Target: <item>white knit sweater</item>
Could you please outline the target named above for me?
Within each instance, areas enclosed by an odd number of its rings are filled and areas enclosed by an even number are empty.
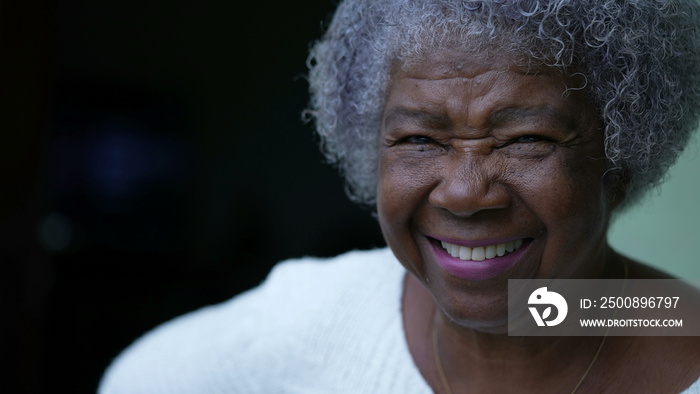
[[[348,253],[330,260],[308,258],[286,262],[277,266],[262,285],[227,302],[188,314],[165,324],[140,339],[123,353],[107,370],[99,390],[100,394],[301,393],[431,393],[430,389],[413,363],[405,339],[400,308],[404,271],[389,249]]]
[[[134,394],[299,393],[310,394],[319,393],[426,394],[432,392],[413,362],[406,343],[402,322],[401,310],[404,270],[388,248],[370,251],[351,252],[329,260],[308,258],[288,261],[277,266],[262,285],[222,304],[205,308],[178,318],[159,327],[137,341],[115,360],[104,376],[99,389],[99,394]],[[700,380],[683,393],[700,394]]]

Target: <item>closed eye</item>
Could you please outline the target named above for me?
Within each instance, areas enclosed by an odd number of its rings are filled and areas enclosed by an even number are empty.
[[[556,143],[557,140],[548,136],[539,135],[535,134],[525,134],[527,135],[514,136],[503,143],[496,148],[501,149],[511,147],[519,147],[518,149],[524,145],[529,149],[538,149],[544,145],[541,143],[547,143],[547,147],[553,143]]]
[[[437,141],[429,137],[421,135],[414,135],[406,138],[405,140],[410,143],[422,145],[427,144],[432,144],[437,142]]]
[[[394,145],[400,148],[405,152],[414,152],[431,153],[435,154],[444,152],[447,147],[437,139],[425,135],[417,134],[410,135],[407,135],[399,140]]]
[[[511,142],[516,143],[530,143],[541,142],[545,141],[548,142],[552,142],[552,140],[553,139],[538,135],[525,135],[516,138]]]

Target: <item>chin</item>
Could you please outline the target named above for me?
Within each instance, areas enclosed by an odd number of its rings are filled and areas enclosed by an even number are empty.
[[[469,329],[490,334],[507,334],[508,328],[508,313],[507,286],[503,287],[497,286],[503,289],[496,294],[486,295],[480,289],[473,289],[477,294],[467,291],[460,294],[452,294],[441,292],[443,296],[438,296],[440,293],[433,293],[439,307],[445,315],[456,325]]]
[[[451,319],[451,323],[464,329],[490,335],[508,335],[508,321],[507,316],[503,316],[491,318],[485,318],[481,319],[470,316],[455,316],[446,312],[445,314]]]

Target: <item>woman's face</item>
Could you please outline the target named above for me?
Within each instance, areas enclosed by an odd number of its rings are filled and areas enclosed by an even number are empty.
[[[484,330],[503,330],[507,316],[507,278],[584,278],[599,275],[605,262],[607,225],[611,209],[619,202],[602,182],[606,167],[601,126],[578,81],[546,67],[526,72],[512,64],[507,57],[480,58],[449,51],[441,51],[406,69],[395,67],[389,86],[382,121],[378,193],[378,215],[385,239],[403,265],[430,290],[443,311],[461,325]]]

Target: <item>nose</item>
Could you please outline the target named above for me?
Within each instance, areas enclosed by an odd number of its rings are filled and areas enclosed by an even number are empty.
[[[445,167],[440,182],[438,182],[429,195],[429,201],[432,206],[446,210],[459,217],[470,217],[480,212],[504,209],[511,205],[511,197],[505,185],[498,181],[498,164],[489,162],[486,158],[468,158],[460,157],[451,160],[451,164]]]

